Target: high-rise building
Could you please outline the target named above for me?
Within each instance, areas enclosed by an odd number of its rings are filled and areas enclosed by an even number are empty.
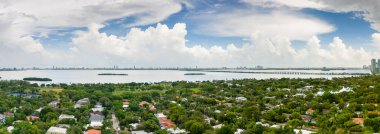
[[[380,59],[378,59],[377,62],[377,67],[376,74],[379,74],[380,72]]]
[[[371,70],[374,75],[377,71],[377,66],[376,59],[372,59],[371,62]]]

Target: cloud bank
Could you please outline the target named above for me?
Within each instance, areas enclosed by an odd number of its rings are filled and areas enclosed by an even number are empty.
[[[367,64],[368,60],[377,54],[366,51],[363,48],[355,49],[346,45],[339,37],[335,37],[326,50],[321,47],[320,40],[315,36],[311,37],[307,42],[307,47],[299,49],[294,48],[290,39],[282,36],[269,36],[262,34],[256,34],[251,36],[248,43],[240,47],[230,43],[227,47],[216,46],[204,47],[200,45],[189,47],[186,43],[186,33],[187,35],[186,25],[182,23],[176,23],[172,29],[163,24],[159,24],[155,27],[150,27],[145,30],[134,28],[124,36],[119,37],[99,32],[102,25],[93,24],[89,26],[89,32],[80,32],[73,40],[74,47],[72,49],[75,58],[81,57],[83,59],[95,59],[100,65],[109,64],[114,64],[137,65],[166,67],[179,66],[224,66],[233,67],[238,65],[243,66],[265,65],[270,66],[292,67],[301,66],[355,66]]]
[[[118,65],[122,67],[140,66],[151,67],[186,67],[190,66],[209,67],[228,67],[261,65],[275,67],[315,67],[330,66],[359,67],[368,63],[371,58],[380,56],[380,33],[373,33],[371,45],[376,46],[379,51],[369,51],[362,48],[354,48],[345,44],[343,40],[338,37],[334,38],[331,43],[321,45],[318,35],[330,33],[336,30],[335,26],[312,16],[300,12],[301,9],[309,8],[331,12],[356,12],[361,17],[371,23],[372,28],[378,31],[380,30],[380,17],[378,9],[380,1],[368,1],[358,2],[354,0],[319,1],[303,0],[263,0],[259,1],[253,0],[242,0],[241,2],[251,4],[252,8],[246,9],[233,9],[226,11],[209,12],[190,16],[196,25],[193,30],[200,34],[225,37],[238,37],[245,38],[246,42],[242,45],[230,44],[221,45],[201,44],[187,44],[187,38],[188,30],[185,23],[178,23],[169,29],[167,25],[158,23],[174,14],[182,10],[182,5],[193,6],[190,1],[168,0],[83,0],[79,1],[75,0],[58,1],[54,0],[0,0],[0,57],[1,67],[26,66],[48,66],[100,67]],[[69,28],[86,28],[86,30],[77,31],[67,44],[71,47],[66,50],[54,50],[48,49],[35,37],[44,38],[49,38],[49,34]],[[137,27],[157,23],[157,26],[144,29],[132,28],[124,35],[118,36],[100,31],[105,22],[122,18],[127,19],[134,18],[126,26]],[[297,48],[292,42],[296,40],[304,41],[307,45]],[[257,10],[253,7],[266,8],[262,11]]]

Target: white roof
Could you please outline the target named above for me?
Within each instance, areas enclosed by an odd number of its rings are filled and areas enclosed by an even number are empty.
[[[132,126],[133,129],[136,129],[139,124],[137,123],[133,123],[128,125]]]
[[[131,131],[132,134],[150,134],[150,133],[143,131]]]
[[[13,126],[9,126],[8,128],[7,126],[7,130],[9,133],[13,133],[11,132],[15,129],[14,128]]]
[[[66,119],[75,119],[75,116],[74,115],[62,114],[59,116],[59,120]]]
[[[0,120],[5,119],[5,115],[1,114],[0,115]]]
[[[96,107],[91,109],[93,110],[91,111],[96,112],[102,112],[104,108],[102,107]]]
[[[215,129],[220,129],[223,125],[224,124],[219,124],[212,127]]]
[[[241,129],[237,129],[237,131],[233,134],[240,134],[245,130]]]
[[[168,131],[168,132],[172,134],[177,134],[186,133],[186,131],[182,129],[177,129],[179,128],[176,129],[170,128],[166,130]]]
[[[256,124],[259,124],[263,126],[267,127],[271,126],[269,124],[260,122],[256,122]]]
[[[236,100],[248,100],[244,97],[237,97]]]
[[[67,129],[65,128],[54,127],[50,127],[47,132],[48,133],[62,134],[66,134]]]
[[[95,127],[99,127],[103,126],[102,122],[96,121],[91,121],[90,126]]]
[[[158,118],[165,118],[167,116],[162,113],[158,113],[154,115]]]
[[[307,134],[316,133],[314,132],[302,129],[301,130],[297,129],[294,129],[294,132],[297,133],[298,133],[300,130],[302,134]]]

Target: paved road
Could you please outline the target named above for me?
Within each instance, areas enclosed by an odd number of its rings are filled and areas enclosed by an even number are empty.
[[[116,118],[115,113],[112,113],[112,117],[113,127],[116,131],[116,134],[119,134],[120,130],[119,124],[119,120]]]

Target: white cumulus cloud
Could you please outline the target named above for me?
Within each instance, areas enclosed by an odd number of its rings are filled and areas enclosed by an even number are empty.
[[[73,41],[76,58],[89,61],[97,60],[98,66],[112,64],[155,66],[167,67],[178,66],[193,66],[195,65],[208,67],[213,66],[226,66],[230,67],[241,66],[252,66],[257,65],[289,67],[310,66],[320,67],[323,66],[359,66],[364,65],[374,56],[379,54],[366,51],[363,48],[355,49],[346,45],[339,37],[335,37],[330,44],[320,44],[320,40],[315,36],[308,39],[307,43],[307,47],[298,49],[294,47],[290,39],[285,36],[268,36],[264,34],[255,34],[249,37],[249,42],[240,47],[231,44],[226,47],[214,46],[207,48],[199,45],[190,47],[186,44],[186,36],[187,32],[185,24],[179,23],[170,28],[165,25],[159,24],[155,27],[150,27],[145,30],[135,28],[125,35],[119,37],[99,32],[100,25],[94,24],[89,26],[89,31],[79,32]],[[321,45],[327,45],[327,48],[322,48]]]

